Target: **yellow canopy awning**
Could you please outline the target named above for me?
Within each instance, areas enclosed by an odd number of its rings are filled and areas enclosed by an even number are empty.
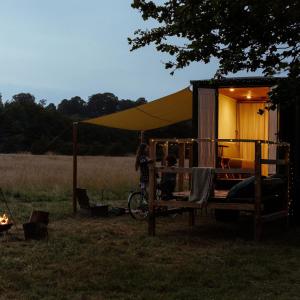
[[[122,129],[142,131],[154,129],[166,126],[190,119],[192,118],[192,93],[188,87],[175,93],[150,102],[146,104],[119,112],[99,117],[86,120],[81,122],[97,125]]]

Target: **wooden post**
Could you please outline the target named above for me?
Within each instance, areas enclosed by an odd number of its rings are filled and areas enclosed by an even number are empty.
[[[169,149],[168,142],[167,142],[163,144],[162,147],[163,151],[163,155],[161,164],[162,166],[166,166],[166,159],[168,155]]]
[[[145,138],[144,131],[140,131],[140,143],[145,143]]]
[[[199,118],[199,111],[198,113],[199,105],[198,92],[198,88],[196,84],[193,84],[193,93],[192,112],[192,138],[197,139],[199,136],[198,137]],[[198,166],[199,162],[198,161],[198,157],[199,145],[198,143],[194,143],[192,144],[193,150],[193,166]]]
[[[290,196],[290,156],[290,148],[291,147],[287,146],[283,149],[285,149],[284,155],[285,165],[285,174],[287,182],[286,184],[285,199],[285,204],[284,202],[286,213],[286,228],[290,227],[289,226],[289,214]]]
[[[76,213],[77,209],[76,189],[77,187],[77,161],[78,143],[78,124],[79,123],[75,122],[73,124],[73,199],[72,197],[73,203],[73,213]]]
[[[189,226],[191,227],[195,225],[195,214],[196,210],[194,208],[190,208],[189,211]]]
[[[189,168],[192,168],[193,166],[193,144],[195,143],[191,142],[193,143],[189,144]],[[191,184],[192,176],[193,175],[189,174],[189,189],[191,189]]]
[[[256,140],[255,145],[255,200],[254,221],[254,240],[257,241],[260,239],[261,235],[262,228],[261,215],[261,209],[262,191],[262,187],[261,166],[261,142]]]
[[[149,207],[148,226],[148,234],[151,236],[155,236],[155,193],[156,189],[155,174],[155,142],[152,140],[150,140],[150,146],[149,144],[150,150],[150,159],[154,161],[149,166]]]
[[[292,124],[290,119],[290,128],[294,128],[293,132],[293,136],[291,145],[292,149],[291,157],[293,162],[292,187],[293,191],[292,190],[293,212],[293,217],[295,224],[300,225],[300,183],[300,141],[299,135],[300,129],[300,107],[299,94],[297,100],[295,97],[294,114],[294,120]]]
[[[180,167],[184,167],[185,157],[185,143],[179,143],[179,159],[178,166]],[[183,191],[184,177],[184,173],[179,173],[178,178],[178,189],[179,191]]]

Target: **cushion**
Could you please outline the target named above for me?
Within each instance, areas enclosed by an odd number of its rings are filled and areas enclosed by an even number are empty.
[[[254,197],[255,193],[255,176],[251,176],[238,183],[231,188],[226,198],[227,202],[234,202],[234,199],[238,198],[241,199],[245,198],[245,200]],[[283,195],[285,188],[284,180],[277,175],[274,175],[270,177],[262,177],[262,195],[264,196],[268,195],[269,196],[276,195],[280,197]]]
[[[248,197],[246,198],[253,197],[254,195],[254,188],[255,176],[251,176],[238,183],[231,188],[227,196],[227,200],[229,200],[235,198],[243,198]]]

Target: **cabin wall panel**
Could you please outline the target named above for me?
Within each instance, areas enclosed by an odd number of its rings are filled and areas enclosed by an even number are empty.
[[[198,138],[203,139],[215,139],[216,135],[216,105],[215,101],[216,93],[215,89],[198,88]],[[199,142],[198,155],[198,165],[201,167],[215,167],[216,156],[215,153],[215,144],[207,142]]]

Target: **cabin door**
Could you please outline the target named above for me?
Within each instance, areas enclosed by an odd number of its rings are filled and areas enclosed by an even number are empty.
[[[198,91],[198,139],[216,139],[216,89],[199,88]],[[198,167],[216,167],[216,148],[215,143],[204,141],[199,141],[198,148]]]

